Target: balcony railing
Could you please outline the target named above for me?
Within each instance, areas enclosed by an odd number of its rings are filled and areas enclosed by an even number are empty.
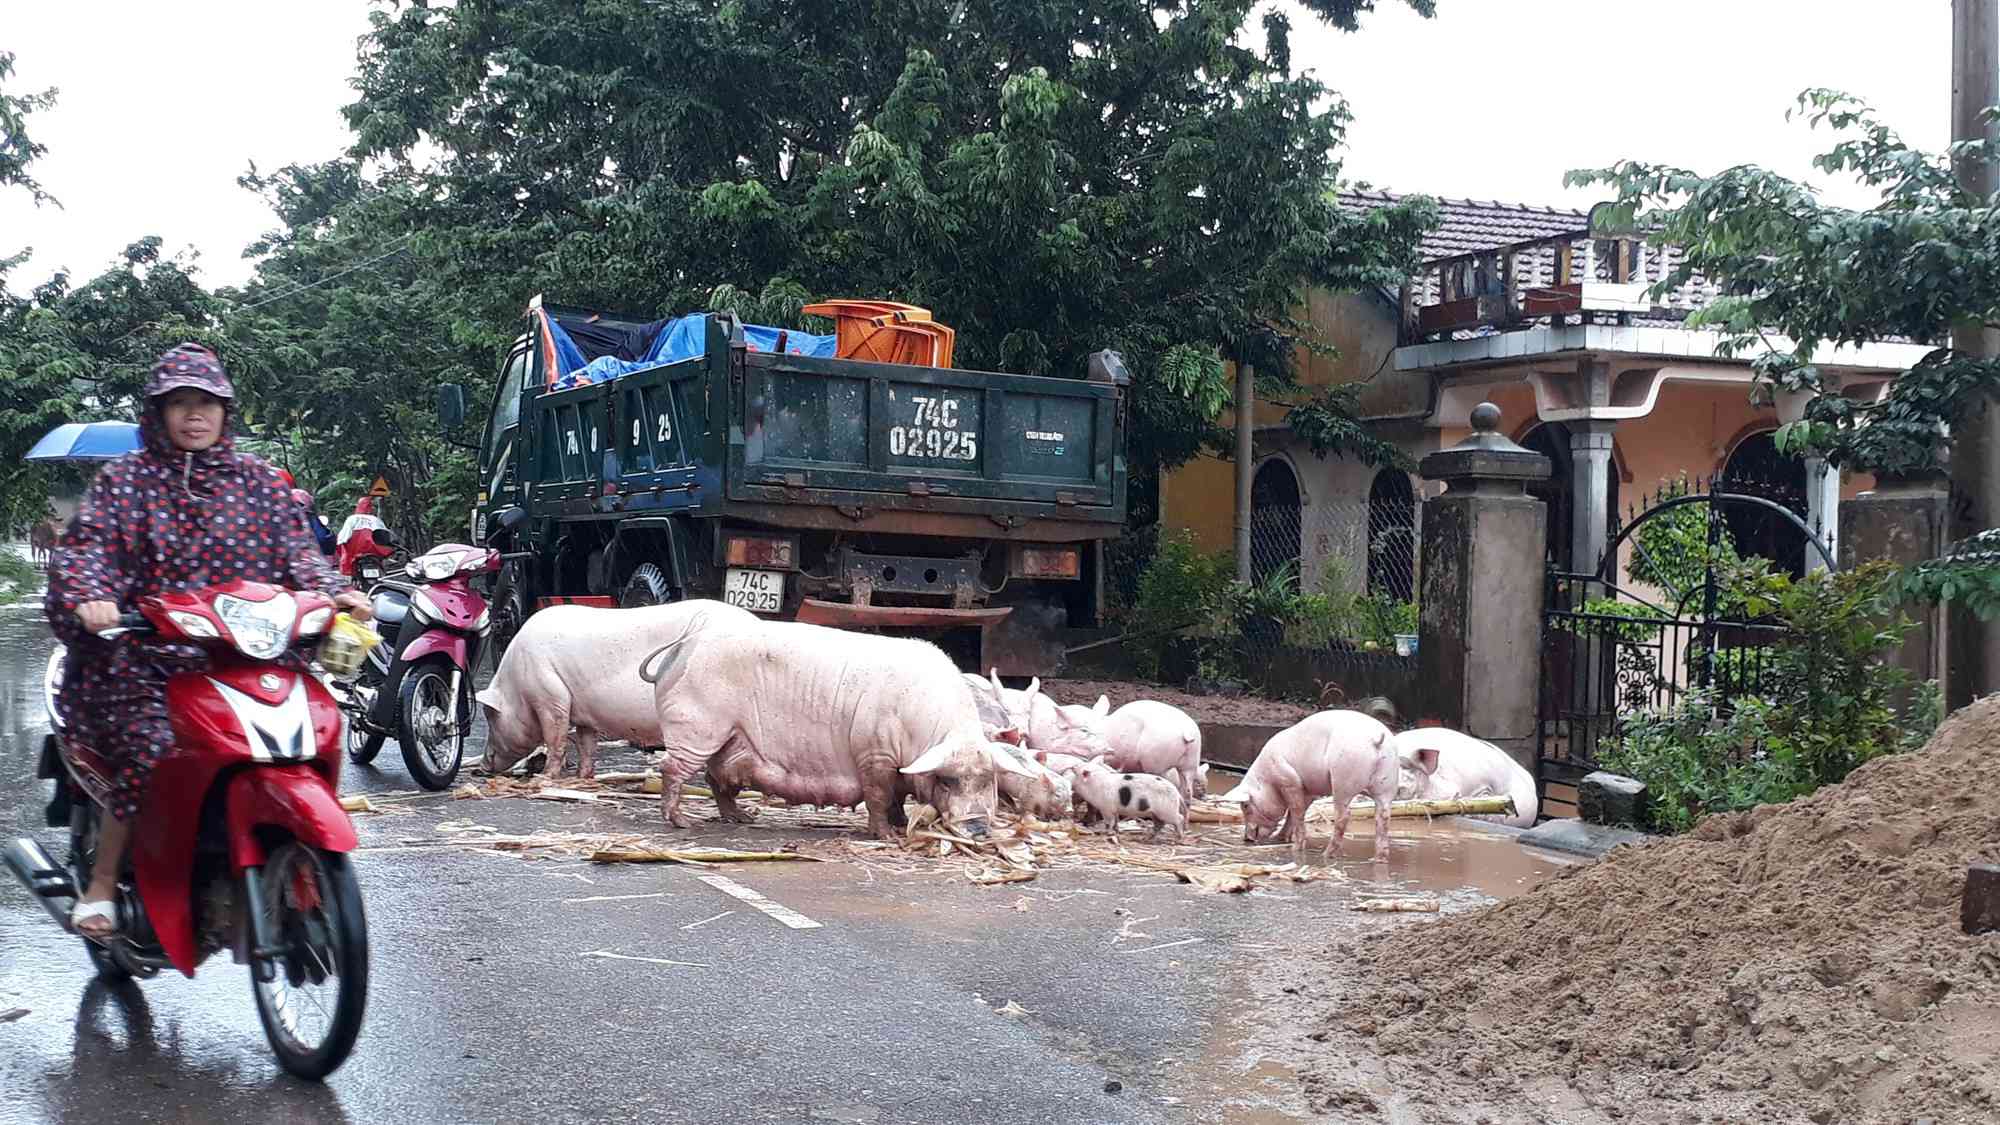
[[[1410,344],[1464,330],[1518,328],[1574,314],[1593,322],[1601,313],[1620,321],[1635,313],[1684,312],[1702,302],[1701,293],[1673,294],[1661,302],[1649,297],[1646,290],[1669,275],[1679,260],[1678,250],[1630,238],[1593,238],[1584,230],[1429,262],[1402,289],[1402,341]]]

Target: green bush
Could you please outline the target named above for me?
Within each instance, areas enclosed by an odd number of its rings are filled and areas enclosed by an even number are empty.
[[[1204,555],[1195,548],[1191,534],[1184,529],[1162,534],[1157,550],[1139,578],[1134,606],[1128,622],[1136,671],[1145,678],[1159,678],[1169,649],[1190,643],[1182,635],[1185,630],[1209,638],[1219,635],[1231,609],[1233,562],[1225,553]]]
[[[1675,706],[1627,718],[1599,764],[1647,783],[1659,828],[1680,832],[1704,814],[1787,800],[1840,781],[1866,760],[1922,746],[1942,716],[1936,683],[1916,683],[1906,670],[1885,663],[1912,626],[1893,613],[1898,571],[1883,561],[1836,573],[1816,570],[1800,580],[1772,571],[1767,560],[1751,559],[1733,563],[1722,580],[1748,613],[1788,627],[1788,636],[1765,650],[1720,650],[1719,682],[1743,683],[1740,664],[1753,658],[1766,663],[1757,679],[1758,694],[1719,699],[1710,691],[1688,692]]]
[[[41,586],[40,574],[30,562],[11,550],[0,548],[0,605],[11,604],[32,593]]]

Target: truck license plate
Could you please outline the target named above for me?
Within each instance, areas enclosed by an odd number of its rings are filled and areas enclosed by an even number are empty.
[[[783,572],[735,568],[729,568],[726,572],[722,601],[753,612],[774,613],[780,612],[783,600],[785,576]]]

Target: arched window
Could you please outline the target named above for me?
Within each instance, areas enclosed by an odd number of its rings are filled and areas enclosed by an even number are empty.
[[[1367,591],[1403,602],[1413,601],[1416,548],[1414,492],[1408,474],[1390,467],[1377,473],[1370,488],[1369,501]]]
[[[1781,453],[1775,446],[1774,431],[1764,431],[1744,437],[1730,454],[1715,488],[1719,491],[1747,494],[1774,501],[1804,518],[1806,507],[1807,474],[1803,459]],[[1738,555],[1764,557],[1794,577],[1802,577],[1806,548],[1805,534],[1790,521],[1760,507],[1738,503],[1720,506]]]
[[[1261,582],[1288,564],[1296,571],[1301,557],[1302,537],[1302,500],[1298,481],[1291,467],[1282,457],[1272,457],[1257,468],[1252,481],[1251,537],[1252,541],[1252,573],[1255,580]]]

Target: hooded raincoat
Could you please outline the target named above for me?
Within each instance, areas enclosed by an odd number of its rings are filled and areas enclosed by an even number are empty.
[[[200,649],[127,640],[105,641],[85,631],[75,612],[84,602],[109,601],[130,612],[143,596],[205,587],[238,579],[333,594],[347,589],[347,582],[329,567],[309,536],[288,491],[274,470],[259,458],[236,451],[229,430],[233,409],[225,415],[222,438],[207,450],[190,454],[171,445],[157,398],[148,397],[141,422],[142,449],[109,463],[99,473],[55,552],[44,605],[53,630],[68,648],[66,672],[56,705],[70,735],[105,758],[113,771],[112,814],[127,821],[139,810],[154,763],[173,746],[165,693],[168,675],[202,667]],[[218,364],[213,371],[225,394],[228,387]]]

